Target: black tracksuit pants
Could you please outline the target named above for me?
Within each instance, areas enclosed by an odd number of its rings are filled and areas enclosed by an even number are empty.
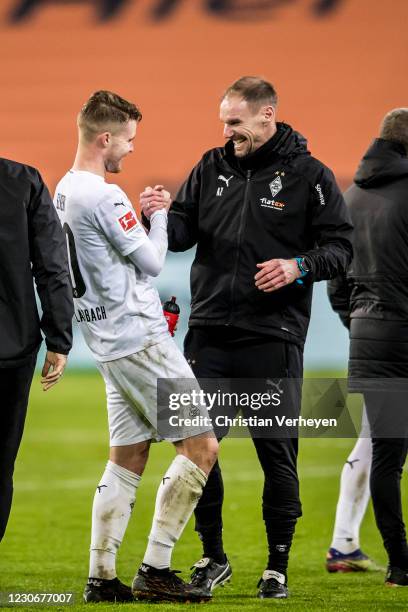
[[[366,408],[372,436],[373,450],[370,486],[376,522],[383,539],[384,546],[388,554],[390,565],[408,571],[408,548],[402,510],[401,495],[401,479],[408,450],[408,392],[396,392],[391,381],[389,392],[370,392],[364,394]]]
[[[303,350],[295,344],[271,337],[255,334],[234,328],[225,327],[203,328],[191,327],[184,342],[185,355],[197,378],[241,378],[273,379],[292,378],[301,379],[303,375]],[[265,478],[262,505],[269,547],[268,568],[286,574],[289,552],[297,519],[301,514],[297,466],[298,438],[259,438],[252,438]],[[202,496],[195,511],[196,528],[203,542],[204,554],[221,562],[223,557],[222,538],[222,520],[223,484],[220,466],[217,462],[210,474]],[[300,384],[294,400],[298,405],[292,408],[291,413],[298,415],[300,410],[301,390]]]
[[[3,538],[6,528],[11,508],[13,492],[13,476],[15,460],[18,452],[23,432],[28,402],[29,393],[36,361],[36,354],[27,365],[14,368],[0,368],[0,540]]]

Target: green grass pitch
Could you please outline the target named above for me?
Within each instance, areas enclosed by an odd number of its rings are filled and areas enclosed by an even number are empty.
[[[6,537],[0,546],[1,554],[0,591],[76,592],[75,606],[53,606],[53,610],[129,610],[133,606],[145,611],[150,604],[113,604],[83,605],[81,596],[87,575],[91,506],[95,488],[107,459],[108,439],[103,383],[97,372],[68,372],[56,388],[43,394],[37,376],[33,385],[25,434],[16,467],[14,503]],[[225,481],[224,530],[226,547],[234,572],[232,583],[216,592],[207,609],[232,611],[244,608],[249,611],[279,606],[289,611],[408,610],[408,589],[394,589],[383,587],[384,574],[328,575],[324,568],[324,557],[330,541],[341,468],[354,440],[310,439],[300,441],[299,469],[304,516],[299,522],[292,550],[289,571],[290,600],[279,602],[256,600],[256,585],[266,562],[266,541],[261,515],[262,475],[250,440],[232,439],[223,441],[220,458]],[[134,513],[118,558],[118,575],[125,582],[130,582],[142,558],[151,521],[156,487],[173,454],[172,446],[162,442],[152,448],[149,463],[139,489]],[[191,521],[175,550],[172,567],[183,570],[183,578],[188,576],[188,569],[201,555],[201,549]],[[384,565],[386,559],[370,506],[362,530],[362,543],[365,551]],[[155,610],[185,609],[186,604],[153,604]],[[408,495],[405,487],[403,505],[407,508]],[[46,609],[36,606],[28,609]]]

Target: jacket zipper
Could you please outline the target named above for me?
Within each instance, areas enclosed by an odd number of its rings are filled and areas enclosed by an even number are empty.
[[[231,282],[230,290],[231,300],[231,304],[229,321],[226,325],[231,325],[234,308],[234,287],[237,274],[240,256],[240,251],[241,237],[243,229],[243,224],[248,203],[249,198],[248,197],[249,188],[251,177],[251,170],[247,170],[246,179],[246,183],[244,195],[244,201],[241,212],[238,231],[237,238],[237,243],[234,270]]]

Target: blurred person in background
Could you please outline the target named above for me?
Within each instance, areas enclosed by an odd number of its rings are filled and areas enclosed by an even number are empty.
[[[347,273],[329,283],[328,291],[331,304],[349,330],[350,338],[349,369],[349,386],[351,391],[363,392],[371,438],[359,439],[352,455],[358,462],[355,469],[365,472],[361,487],[354,478],[348,483],[343,479],[336,516],[350,519],[349,529],[343,529],[337,523],[333,542],[328,554],[328,561],[341,568],[360,555],[358,536],[360,524],[368,501],[368,472],[376,521],[388,555],[387,586],[408,586],[408,548],[401,504],[401,479],[408,448],[408,227],[408,108],[399,108],[389,112],[384,118],[380,130],[380,137],[375,139],[362,159],[352,185],[344,195],[355,227],[353,242],[354,257]],[[351,517],[350,508],[355,510],[355,516]]]
[[[329,573],[339,573],[374,571],[380,571],[384,570],[360,549],[360,527],[365,514],[370,497],[370,476],[372,457],[372,443],[366,411],[364,406],[360,435],[343,467],[341,475],[339,497],[336,510],[335,522],[331,544],[326,556],[326,568]],[[347,315],[343,322],[349,326]],[[333,293],[333,300],[337,299]],[[335,282],[330,286],[334,288]]]
[[[193,373],[169,333],[159,296],[150,279],[161,272],[167,251],[167,211],[161,210],[152,215],[149,236],[143,229],[128,198],[118,185],[106,182],[106,173],[121,173],[123,159],[133,151],[137,128],[142,116],[137,106],[111,91],[94,92],[78,114],[78,148],[73,166],[57,184],[54,202],[67,236],[72,274],[76,318],[105,383],[110,440],[109,459],[96,489],[93,504],[89,572],[83,596],[86,603],[109,601],[123,602],[132,601],[134,595],[141,599],[175,601],[201,601],[209,599],[194,587],[184,583],[170,567],[173,549],[190,517],[206,483],[207,476],[217,457],[218,443],[209,424],[182,429],[177,436],[161,436],[158,431],[157,378],[168,379],[169,386],[177,388],[177,379],[194,379]],[[151,443],[163,437],[174,443],[176,455],[163,477],[157,491],[155,511],[146,552],[131,589],[117,578],[116,557],[135,505],[137,492],[148,457]],[[159,201],[167,205],[171,195],[156,185]],[[185,406],[188,416],[193,408],[196,415],[206,415],[206,406]]]
[[[14,467],[23,432],[30,389],[36,363],[37,355],[44,333],[47,350],[41,380],[45,392],[58,382],[63,374],[69,352],[72,345],[72,325],[73,305],[65,239],[49,193],[38,171],[34,168],[12,161],[0,158],[0,430],[0,541],[4,536],[12,504]],[[34,285],[34,279],[40,300],[42,311],[41,319],[37,309]]]
[[[191,312],[185,344],[185,354],[198,378],[250,378],[293,379],[291,389],[295,395],[292,408],[297,417],[300,411],[301,387],[295,382],[303,377],[303,349],[309,322],[313,282],[335,277],[345,270],[351,259],[351,226],[345,204],[331,171],[309,153],[305,139],[285,123],[276,122],[277,95],[273,86],[262,78],[249,76],[240,78],[227,89],[221,100],[220,119],[224,126],[225,147],[209,150],[195,167],[175,198],[169,213],[168,231],[170,251],[183,251],[198,245],[191,273]],[[301,515],[297,469],[298,441],[296,437],[281,439],[257,438],[253,440],[265,477],[263,496],[263,515],[267,534],[269,553],[266,569],[259,582],[258,598],[287,598],[287,568],[291,544],[297,520]],[[210,474],[202,497],[195,510],[196,528],[203,543],[203,558],[194,565],[192,584],[207,594],[230,578],[232,571],[223,547],[222,528],[223,481],[218,461]],[[161,206],[158,192],[147,190],[141,196],[141,206],[146,218]]]

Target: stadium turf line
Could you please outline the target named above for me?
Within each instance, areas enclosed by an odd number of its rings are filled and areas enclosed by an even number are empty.
[[[94,490],[106,461],[108,441],[103,386],[99,375],[90,371],[83,373],[68,371],[60,385],[48,393],[42,393],[37,377],[33,385],[25,435],[16,467],[14,504],[7,534],[0,548],[0,592],[76,592],[75,606],[19,607],[25,610],[106,610],[125,611],[136,605],[138,610],[153,609],[150,604],[82,604],[81,597],[87,574],[91,507]],[[324,568],[324,559],[330,540],[341,467],[354,440],[318,439],[301,439],[299,464],[304,517],[299,522],[291,557],[289,576],[290,599],[279,602],[256,600],[256,584],[263,570],[266,557],[266,544],[261,515],[262,476],[251,442],[246,439],[232,439],[223,441],[220,458],[225,480],[224,530],[226,547],[234,572],[232,583],[216,592],[208,608],[215,611],[258,610],[277,605],[291,611],[363,611],[408,610],[408,589],[392,589],[383,587],[383,574],[328,575]],[[142,558],[151,521],[156,487],[174,452],[169,445],[162,443],[152,447],[150,461],[139,489],[135,510],[118,559],[118,575],[125,582],[130,582]],[[200,556],[200,546],[191,521],[175,551],[173,567],[183,570],[183,577],[188,578],[188,569]],[[385,565],[385,557],[370,506],[362,531],[363,550]],[[154,604],[154,610],[186,610],[186,604]],[[404,508],[408,507],[408,499],[405,473]]]

